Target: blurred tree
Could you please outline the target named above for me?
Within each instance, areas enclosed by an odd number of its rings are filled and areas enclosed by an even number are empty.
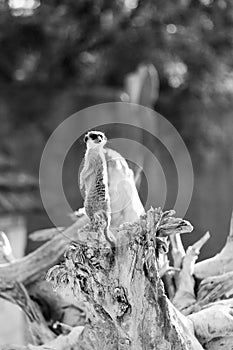
[[[0,0],[0,147],[18,161],[22,168],[37,176],[42,150],[51,132],[62,120],[78,110],[97,103],[122,100],[120,90],[124,87],[125,77],[143,64],[155,66],[159,77],[160,92],[155,108],[175,125],[187,144],[194,164],[195,180],[194,194],[188,215],[199,232],[209,229],[217,236],[221,232],[227,232],[227,217],[232,208],[232,174],[233,120],[232,116],[233,102],[233,2],[229,0]],[[73,172],[67,169],[68,176],[64,181],[72,194],[74,207],[78,206],[73,188]],[[70,162],[72,166],[77,161],[77,152],[81,157],[82,145],[78,143],[78,148]],[[28,229],[38,229],[38,218],[33,218]],[[216,252],[221,241],[216,239],[212,241],[212,253]],[[173,173],[169,173],[168,183],[175,188]],[[204,254],[209,256],[211,250],[209,246]]]
[[[114,87],[122,87],[126,73],[133,71],[140,63],[153,63],[158,71],[161,84],[161,93],[156,108],[173,122],[188,140],[202,151],[210,146],[212,142],[213,129],[208,128],[209,116],[218,129],[220,121],[202,111],[214,106],[219,109],[230,107],[233,90],[232,56],[233,52],[233,5],[232,0],[79,0],[0,0],[0,76],[1,86],[12,85],[21,86],[36,87],[39,105],[43,104],[43,100],[48,98],[47,91],[53,87],[62,87],[72,84],[80,86],[107,85]],[[221,133],[216,129],[214,141],[224,143]],[[25,113],[19,117],[21,122],[31,118],[30,113]],[[186,120],[187,114],[189,116],[188,125]]]

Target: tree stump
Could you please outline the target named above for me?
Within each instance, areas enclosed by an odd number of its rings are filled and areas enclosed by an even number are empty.
[[[173,211],[162,212],[161,209],[151,209],[135,223],[121,225],[117,231],[117,238],[115,247],[109,246],[101,232],[90,232],[88,226],[82,231],[85,241],[70,247],[65,254],[65,262],[52,268],[47,275],[48,280],[53,282],[55,288],[63,287],[71,289],[75,298],[84,300],[91,325],[86,326],[80,337],[79,348],[88,349],[175,349],[179,350],[192,349],[203,349],[169,302],[165,294],[163,284],[159,275],[157,259],[161,251],[166,251],[167,237],[170,233],[178,233],[192,230],[192,226],[186,221],[173,217]]]

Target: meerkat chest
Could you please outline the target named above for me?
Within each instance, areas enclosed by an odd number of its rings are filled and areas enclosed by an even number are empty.
[[[86,172],[85,184],[86,190],[87,192],[94,191],[99,191],[103,192],[107,183],[108,179],[107,178],[107,167],[105,157],[103,152],[98,151],[98,152],[95,150],[91,150],[87,153],[85,163]]]

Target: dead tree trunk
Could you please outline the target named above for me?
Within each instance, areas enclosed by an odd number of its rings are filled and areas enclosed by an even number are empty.
[[[65,262],[52,268],[48,275],[48,279],[52,281],[55,287],[71,288],[75,298],[84,300],[91,324],[86,326],[80,337],[78,349],[164,349],[203,349],[192,333],[190,325],[174,308],[165,295],[163,284],[159,275],[157,260],[158,254],[166,245],[166,237],[171,233],[186,232],[192,229],[191,225],[182,219],[177,219],[172,216],[173,212],[163,212],[159,210],[150,209],[139,221],[132,224],[124,224],[118,230],[117,244],[114,248],[110,247],[103,238],[101,242],[97,240],[97,234],[89,231],[89,226],[84,230],[86,238],[85,242],[70,247],[65,255]]]

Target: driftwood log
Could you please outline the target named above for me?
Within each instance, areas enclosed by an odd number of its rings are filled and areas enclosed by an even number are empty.
[[[110,228],[116,237],[115,245],[111,247],[105,239],[101,227],[93,232],[85,215],[80,216],[71,227],[46,230],[34,233],[33,239],[48,240],[38,250],[19,260],[15,260],[10,249],[9,243],[2,232],[0,242],[0,296],[18,305],[24,310],[32,336],[31,344],[20,347],[16,345],[8,346],[4,349],[63,350],[131,349],[135,350],[166,349],[182,350],[215,349],[231,350],[233,345],[233,219],[225,247],[217,256],[199,263],[195,263],[201,248],[210,236],[208,232],[203,238],[185,251],[182,244],[181,235],[193,229],[190,223],[182,219],[174,217],[174,212],[151,208],[148,212],[139,214],[135,209],[140,200],[135,194],[136,187],[125,170],[121,174],[122,178],[127,175],[127,180],[133,189],[134,197],[129,199],[127,208],[121,211],[121,217],[116,218],[117,225]],[[171,246],[171,264],[167,253],[169,242]],[[114,173],[114,163],[112,163],[112,176]]]

